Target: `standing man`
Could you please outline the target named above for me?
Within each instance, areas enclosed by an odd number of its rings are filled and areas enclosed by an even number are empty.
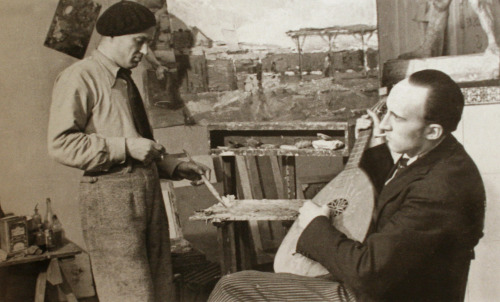
[[[258,88],[261,90],[263,88],[263,84],[262,79],[263,81],[263,69],[262,60],[259,56],[256,66],[256,76],[258,83]]]
[[[129,1],[121,1],[108,8],[99,18],[96,25],[97,32],[103,36],[95,52],[89,57],[70,66],[59,75],[54,85],[48,132],[48,153],[61,164],[85,170],[80,185],[79,201],[84,239],[90,256],[97,293],[100,301],[174,301],[173,291],[168,224],[160,186],[159,177],[196,180],[209,169],[205,166],[175,160],[167,155],[163,146],[155,141],[139,92],[130,75],[131,69],[135,68],[147,53],[148,43],[153,36],[156,23],[154,14],[141,4]]]
[[[329,52],[325,57],[324,62],[324,77],[330,77],[332,74],[333,73],[332,70],[330,54]]]
[[[364,151],[362,166],[370,177],[376,189],[376,203],[369,232],[363,242],[353,241],[330,224],[328,209],[306,201],[297,220],[304,230],[299,239],[296,251],[322,264],[330,273],[335,281],[293,275],[256,272],[242,272],[224,277],[217,285],[211,297],[211,301],[463,301],[470,262],[473,257],[473,249],[482,236],[485,203],[485,191],[478,169],[463,147],[451,134],[457,127],[463,110],[464,98],[458,86],[449,76],[437,70],[423,70],[398,83],[392,90],[387,100],[388,112],[381,122],[372,114],[374,134],[380,138],[372,140],[379,145]],[[362,129],[372,125],[368,119],[359,119],[357,127]],[[391,152],[401,155],[394,164]]]

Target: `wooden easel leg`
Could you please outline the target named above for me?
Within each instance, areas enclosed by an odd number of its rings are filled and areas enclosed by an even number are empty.
[[[273,179],[276,186],[277,195],[277,199],[284,199],[285,197],[285,193],[282,174],[281,173],[281,169],[279,164],[278,157],[274,156],[272,156],[271,158],[270,156],[270,161]]]
[[[236,195],[236,183],[235,179],[236,175],[235,168],[235,157],[229,156],[225,156],[223,157],[222,158],[222,174],[223,178],[222,178],[224,190],[224,194],[227,195],[231,194],[232,195]]]
[[[239,262],[240,256],[238,255],[239,251],[239,247],[237,245],[237,241],[236,237],[238,232],[235,228],[235,222],[223,222],[221,223],[213,223],[217,228],[217,239],[219,246],[221,273],[223,275],[236,272],[240,266]],[[224,189],[224,195],[236,195],[236,168],[235,157],[225,156],[221,158],[222,178]]]
[[[236,241],[238,249],[238,270],[247,270],[255,268],[257,261],[257,257],[256,252],[254,248],[253,239],[250,232],[248,223],[243,221],[235,222],[235,231]]]
[[[237,251],[235,237],[235,230],[234,223],[230,222],[225,222],[223,223],[217,223],[213,224],[217,227],[217,239],[219,243],[220,251],[220,255],[219,259],[221,259],[221,272],[223,275],[232,273],[236,272],[238,268],[237,259]]]
[[[282,158],[282,166],[284,178],[285,188],[286,188],[285,193],[287,199],[295,199],[296,197],[296,180],[295,161],[295,157],[291,156],[286,156]]]
[[[241,199],[251,199],[255,198],[256,187],[252,187],[255,182],[252,182],[251,177],[252,176],[251,171],[256,170],[255,161],[253,158],[241,156],[236,156],[236,168],[238,175],[239,182],[241,189],[241,196],[237,196]],[[259,226],[257,221],[249,221],[250,229],[252,236],[254,245],[256,252],[258,258],[263,252],[262,242],[260,234]]]
[[[259,172],[259,169],[257,157],[253,156],[236,156],[236,168],[239,178],[239,183],[241,187],[241,194],[240,198],[249,199],[263,199],[264,197],[262,178]],[[264,237],[269,237],[271,231],[267,222],[259,221],[248,221],[250,228],[251,237],[249,242],[253,242],[257,264],[262,264],[271,263],[273,260],[272,255],[265,252]]]
[[[257,164],[259,172],[259,176],[262,186],[263,198],[268,199],[285,199],[285,193],[282,174],[278,160],[278,157],[274,156],[264,156],[260,157],[257,157]],[[260,225],[265,224],[266,226],[261,233],[263,240],[264,251],[272,253],[276,251],[285,235],[287,234],[280,221],[263,221]]]

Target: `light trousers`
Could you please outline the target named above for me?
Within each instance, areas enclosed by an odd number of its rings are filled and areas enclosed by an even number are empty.
[[[91,262],[97,294],[100,302],[125,302],[174,301],[175,292],[172,281],[172,271],[168,223],[156,166],[152,165],[146,167],[139,165],[133,167],[131,173],[125,169],[118,172],[96,176],[83,176],[80,185],[79,205],[84,238]]]

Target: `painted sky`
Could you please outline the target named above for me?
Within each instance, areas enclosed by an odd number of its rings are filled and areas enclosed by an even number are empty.
[[[295,47],[292,41],[284,32],[309,27],[319,28],[340,25],[365,24],[376,25],[376,9],[375,0],[168,0],[169,11],[180,18],[190,26],[197,26],[211,38],[215,40],[225,41],[231,38],[227,30],[235,32],[239,42],[244,42],[260,44],[272,44],[287,47]],[[305,45],[318,42],[308,39]],[[372,44],[376,41],[376,37],[371,39]]]

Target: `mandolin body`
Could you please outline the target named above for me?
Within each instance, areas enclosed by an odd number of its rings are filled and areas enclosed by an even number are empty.
[[[343,171],[331,181],[314,197],[312,201],[320,206],[328,204],[332,210],[332,225],[351,239],[362,242],[366,236],[371,221],[374,203],[375,190],[369,178],[365,172],[357,166]],[[295,221],[279,247],[274,262],[274,270],[278,273],[290,273],[304,276],[317,277],[330,273],[321,264],[306,257],[296,252],[297,242],[303,231],[296,220]]]

